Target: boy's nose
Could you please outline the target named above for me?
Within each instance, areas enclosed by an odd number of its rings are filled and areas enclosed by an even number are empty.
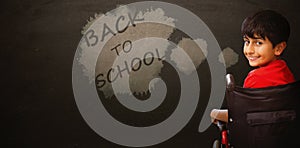
[[[251,45],[246,46],[244,48],[244,53],[247,55],[255,53],[254,52],[254,47]]]

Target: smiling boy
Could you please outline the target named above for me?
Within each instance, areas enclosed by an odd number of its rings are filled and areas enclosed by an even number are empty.
[[[242,25],[241,30],[244,42],[244,49],[243,49],[245,57],[248,59],[250,66],[259,68],[250,71],[244,82],[244,88],[258,88],[281,85],[294,82],[295,80],[293,75],[289,69],[286,63],[280,57],[286,47],[290,32],[289,22],[283,16],[276,12],[271,10],[265,10],[257,13],[245,19]]]
[[[274,11],[270,10],[265,10],[258,12],[253,15],[246,18],[243,23],[241,28],[241,32],[243,37],[244,43],[243,52],[249,63],[250,67],[255,67],[257,68],[249,72],[244,82],[243,88],[260,88],[287,84],[295,81],[294,77],[292,73],[288,67],[285,61],[280,58],[284,50],[287,46],[287,42],[290,34],[290,27],[287,19],[280,14]],[[211,112],[211,118],[214,123],[216,123],[216,120],[228,122],[228,110],[226,109],[218,110],[220,109],[213,109]]]

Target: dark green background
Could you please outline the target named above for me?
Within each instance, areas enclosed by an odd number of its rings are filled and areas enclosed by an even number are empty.
[[[88,18],[98,12],[107,12],[122,4],[127,4],[136,1],[130,0],[111,0],[107,1],[101,0],[15,0],[2,2],[0,8],[1,28],[2,34],[1,41],[1,91],[1,120],[2,124],[1,129],[2,141],[0,145],[11,147],[115,147],[121,147],[106,140],[97,135],[85,122],[77,109],[72,90],[72,62],[78,44],[81,38],[80,29],[85,25]],[[298,46],[300,42],[299,37],[300,32],[299,1],[295,0],[187,0],[183,1],[175,0],[166,0],[169,2],[183,7],[191,11],[202,19],[212,31],[220,45],[221,49],[229,47],[239,54],[239,63],[227,69],[227,73],[233,73],[238,85],[242,85],[244,79],[250,69],[242,53],[242,40],[240,34],[240,26],[244,18],[250,14],[259,10],[266,9],[276,10],[286,16],[290,23],[292,31],[287,49],[283,55],[298,81],[300,77],[299,58],[300,51]],[[179,134],[165,142],[152,147],[210,147],[214,138],[218,138],[218,132],[215,126],[211,126],[205,133],[198,133],[197,130],[205,104],[199,102],[199,108],[190,122]]]

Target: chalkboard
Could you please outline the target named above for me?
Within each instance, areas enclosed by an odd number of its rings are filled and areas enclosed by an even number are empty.
[[[83,1],[75,0],[37,0],[33,1],[15,0],[7,1],[1,3],[1,14],[0,12],[2,31],[1,44],[4,45],[1,50],[2,60],[1,64],[2,86],[1,109],[3,126],[1,132],[4,137],[1,145],[7,145],[7,147],[127,147],[110,141],[100,136],[90,128],[81,115],[75,101],[72,82],[72,67],[76,49],[83,36],[81,32],[88,21],[97,14],[108,12],[120,6],[139,1],[131,0],[112,0],[108,1],[100,0],[87,0]],[[283,1],[275,0],[189,0],[185,1],[173,0],[163,0],[165,2],[177,5],[190,11],[200,18],[212,32],[222,50],[228,49],[235,54],[238,61],[227,67],[226,72],[234,74],[237,85],[242,85],[245,77],[251,69],[244,56],[242,50],[243,44],[240,29],[241,24],[245,17],[259,10],[270,9],[278,11],[289,20],[291,27],[291,35],[283,57],[287,62],[296,79],[300,80],[300,73],[299,66],[300,60],[297,56],[300,52],[298,48],[300,29],[299,4],[298,0],[287,0]],[[218,129],[213,124],[204,132],[197,132],[207,101],[210,89],[201,86],[203,99],[199,101],[196,111],[189,122],[180,132],[170,139],[148,147],[211,147],[214,139],[219,137]],[[119,117],[123,122],[135,124],[134,117]],[[149,117],[141,125],[157,124],[153,121]],[[204,72],[200,81],[208,81],[209,73]],[[161,108],[160,113],[174,106],[167,104],[166,108]],[[172,113],[167,113],[160,116],[167,116]],[[145,115],[137,115],[141,119]],[[207,63],[201,66],[207,68]],[[173,41],[177,40],[174,34]],[[179,95],[177,92],[172,95]]]

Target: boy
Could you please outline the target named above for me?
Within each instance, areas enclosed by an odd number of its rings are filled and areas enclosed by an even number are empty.
[[[295,80],[293,75],[284,61],[280,57],[286,47],[290,32],[289,24],[285,17],[274,11],[270,10],[265,10],[256,13],[253,15],[245,19],[242,25],[241,30],[244,42],[244,49],[243,49],[245,57],[248,59],[249,65],[253,67],[258,67],[251,71],[250,71],[244,82],[243,87],[248,88],[259,88],[273,86],[282,85],[294,82]],[[213,109],[211,113],[211,117],[214,123],[217,120],[228,122],[228,112],[226,109],[222,110]]]

